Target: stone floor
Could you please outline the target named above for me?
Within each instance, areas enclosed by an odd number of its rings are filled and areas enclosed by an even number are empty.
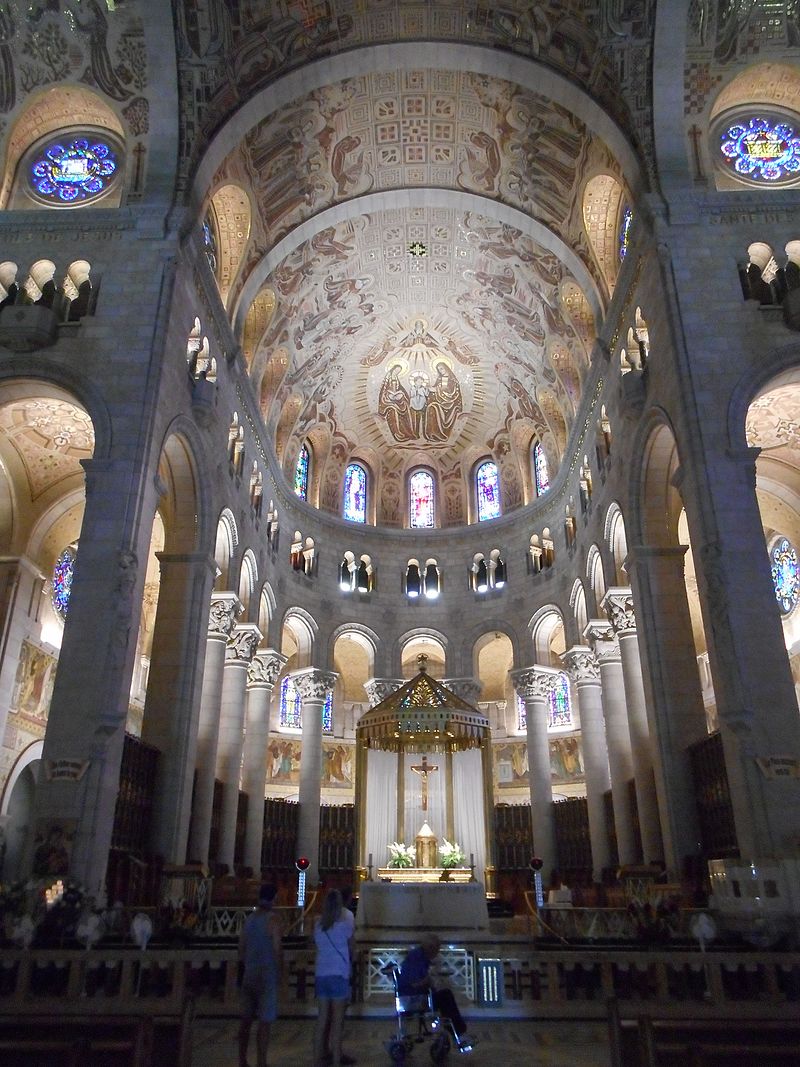
[[[607,1029],[603,1023],[556,1022],[550,1021],[481,1020],[470,1025],[469,1031],[478,1043],[473,1053],[465,1057],[452,1052],[446,1062],[454,1066],[460,1063],[467,1067],[610,1067]],[[237,1067],[236,1042],[237,1022],[233,1020],[199,1020],[194,1025],[192,1067]],[[311,1041],[313,1034],[313,1021],[309,1019],[280,1019],[273,1028],[268,1060],[270,1067],[312,1067]],[[385,1018],[347,1020],[345,1034],[345,1049],[364,1067],[392,1063],[382,1044],[392,1033],[393,1020]],[[416,1047],[408,1059],[409,1067],[431,1064],[426,1043]],[[254,1034],[252,1034],[250,1063],[255,1064]]]

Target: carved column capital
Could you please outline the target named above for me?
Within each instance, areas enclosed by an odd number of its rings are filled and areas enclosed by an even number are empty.
[[[571,678],[578,687],[588,684],[600,684],[599,664],[596,655],[590,648],[583,646],[574,646],[564,653],[562,660]]]
[[[287,661],[287,657],[272,649],[264,649],[256,652],[248,669],[248,687],[255,687],[273,690],[275,683],[281,670]]]
[[[480,682],[473,678],[459,678],[443,679],[442,684],[462,700],[474,706],[480,698],[481,688]]]
[[[244,665],[249,667],[256,652],[262,636],[260,629],[254,624],[242,624],[235,627],[226,647],[225,658],[226,663],[235,663],[239,665]]]
[[[291,675],[292,681],[304,704],[308,702],[317,701],[323,704],[327,698],[328,693],[333,691],[339,674],[322,670],[314,667],[310,667]]]
[[[402,687],[405,682],[401,679],[371,678],[363,686],[368,698],[370,708],[375,706]]]
[[[620,658],[619,646],[611,622],[607,619],[596,619],[590,620],[583,633],[583,637],[587,640],[599,663],[618,662]]]
[[[548,700],[560,672],[553,668],[535,665],[509,672],[512,683],[517,694],[525,701],[537,699]]]
[[[629,587],[609,588],[600,605],[607,613],[614,630],[615,634],[619,635],[636,630],[636,620],[632,592]]]
[[[231,636],[236,623],[236,619],[241,612],[242,606],[237,595],[232,592],[212,592],[209,614],[208,633],[210,637],[223,637],[227,640]]]

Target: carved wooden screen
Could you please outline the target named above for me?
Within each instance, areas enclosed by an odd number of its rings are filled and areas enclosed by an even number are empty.
[[[689,747],[689,754],[703,855],[705,859],[739,857],[739,851],[721,736],[717,731]]]

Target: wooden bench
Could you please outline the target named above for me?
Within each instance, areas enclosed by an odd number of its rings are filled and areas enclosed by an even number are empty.
[[[800,1020],[793,1011],[784,1018],[656,1017],[649,1015],[622,1017],[618,1000],[611,998],[608,1002],[609,1037],[612,1067],[722,1067],[726,1065],[746,1067],[800,1067]]]

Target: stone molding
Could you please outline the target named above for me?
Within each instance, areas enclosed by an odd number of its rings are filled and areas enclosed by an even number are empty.
[[[616,635],[620,635],[636,631],[636,619],[632,592],[629,587],[609,588],[602,600],[601,606],[607,613]]]
[[[574,646],[566,651],[562,657],[566,669],[572,681],[579,687],[583,685],[600,683],[600,670],[597,656],[590,648],[582,646]]]
[[[235,627],[226,647],[225,656],[226,664],[233,663],[240,665],[250,665],[257,650],[262,637],[260,629],[254,624],[242,624]]]
[[[256,652],[248,669],[248,688],[265,688],[272,691],[281,670],[287,661],[287,657],[272,649],[263,649]]]
[[[461,678],[442,679],[442,684],[453,692],[461,699],[473,705],[476,705],[481,693],[481,683],[474,678],[467,677]]]
[[[226,639],[230,638],[236,624],[236,619],[241,612],[242,606],[237,595],[231,592],[212,593],[209,613],[208,632],[209,637],[222,637]]]
[[[538,699],[547,700],[554,687],[557,678],[560,672],[556,669],[540,666],[533,666],[509,672],[512,683],[517,694],[525,701]]]
[[[304,706],[310,702],[318,702],[323,705],[327,697],[328,693],[333,691],[339,674],[312,667],[291,675],[294,686],[300,695]]]
[[[404,681],[400,679],[372,678],[365,682],[363,687],[367,695],[370,708],[374,707],[382,701],[402,687]]]

